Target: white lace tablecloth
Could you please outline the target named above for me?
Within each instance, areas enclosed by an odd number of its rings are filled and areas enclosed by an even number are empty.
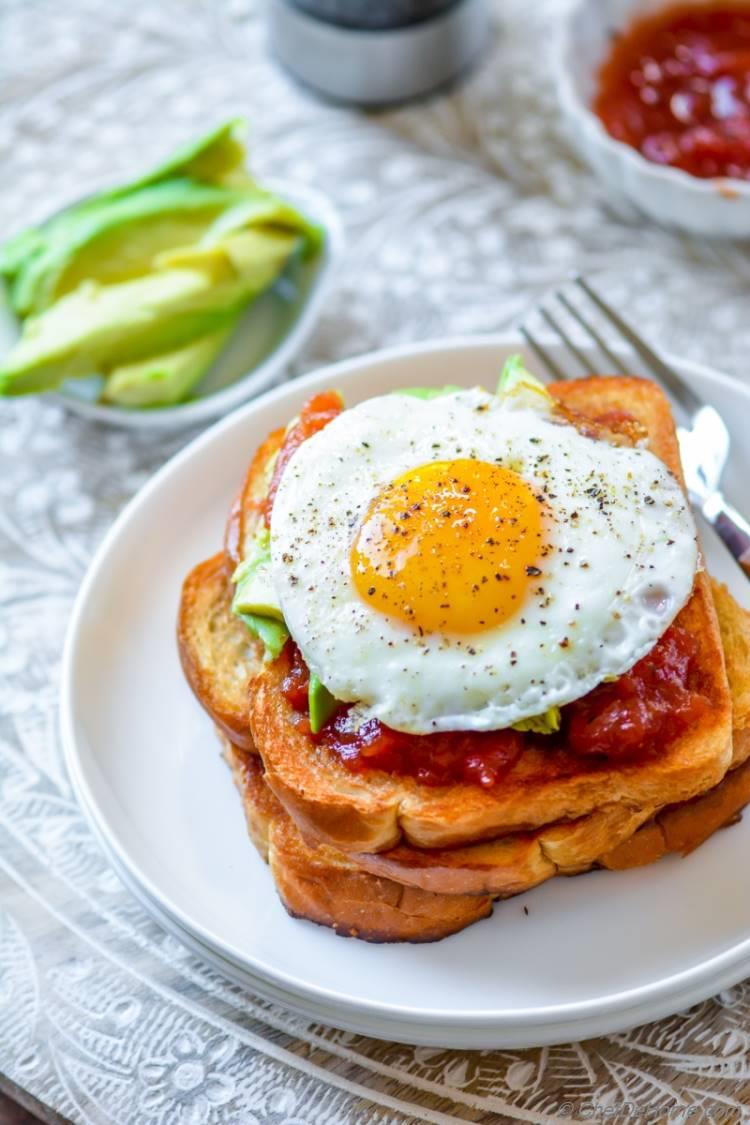
[[[459,1053],[386,1044],[312,1024],[252,996],[201,963],[152,922],[111,871],[74,801],[63,767],[57,725],[57,683],[62,641],[72,602],[92,552],[123,504],[186,438],[140,437],[87,424],[40,400],[0,405],[0,1073],[72,1121],[107,1125],[367,1123],[585,1120],[609,1112],[616,1119],[749,1121],[750,987],[742,985],[681,1015],[627,1034],[544,1050]],[[371,117],[324,105],[297,88],[268,61],[259,14],[247,0],[4,0],[0,6],[0,235],[44,215],[70,199],[160,158],[171,146],[228,116],[244,113],[252,122],[252,158],[257,171],[310,183],[328,193],[342,211],[348,234],[347,253],[319,329],[297,365],[301,369],[383,345],[446,333],[477,333],[506,327],[573,267],[600,274],[605,289],[664,345],[744,377],[750,342],[747,281],[666,233],[626,226],[608,211],[595,184],[562,141],[545,51],[560,6],[557,0],[499,0],[497,41],[468,85],[427,103]]]

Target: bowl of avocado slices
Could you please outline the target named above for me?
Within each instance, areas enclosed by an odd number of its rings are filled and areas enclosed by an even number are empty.
[[[0,273],[5,297],[0,304],[0,396],[51,394],[78,414],[119,425],[162,429],[196,424],[223,415],[276,380],[299,350],[315,324],[342,236],[337,213],[325,197],[310,189],[283,183],[259,185],[247,171],[243,120],[234,119],[184,146],[153,170],[129,183],[97,192],[10,238],[0,249]]]

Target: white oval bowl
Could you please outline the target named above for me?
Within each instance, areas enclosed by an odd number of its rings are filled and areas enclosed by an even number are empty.
[[[404,385],[493,384],[504,358],[521,349],[517,337],[501,336],[428,343],[357,358],[275,389],[215,426],[172,459],[130,503],[102,544],[81,589],[69,628],[62,669],[61,720],[67,767],[81,804],[119,871],[149,910],[183,940],[256,990],[310,1016],[369,1035],[453,1047],[526,1047],[611,1032],[669,1014],[736,982],[750,973],[750,819],[715,836],[692,855],[625,872],[594,872],[579,880],[556,879],[518,899],[496,905],[495,917],[434,945],[374,946],[338,938],[330,930],[289,918],[277,899],[270,874],[247,838],[242,811],[209,720],[192,696],[180,669],[174,632],[180,585],[189,568],[219,548],[226,513],[253,449],[271,429],[287,421],[310,394],[332,385],[341,389],[350,403]],[[724,413],[737,448],[726,490],[736,503],[750,471],[750,452],[741,444],[750,422],[750,389],[690,363],[674,361],[681,374]],[[702,531],[709,567],[750,607],[750,585],[708,528]]]
[[[328,198],[317,190],[284,181],[270,181],[265,185],[324,227],[326,242],[314,262],[297,266],[295,280],[299,293],[292,299],[283,298],[273,286],[254,300],[219,358],[195,389],[195,399],[178,405],[144,409],[120,407],[92,401],[86,397],[87,380],[71,380],[65,388],[47,395],[79,416],[121,427],[163,432],[198,425],[224,416],[280,379],[306,342],[318,321],[344,241],[343,227],[338,213]],[[0,354],[6,352],[19,337],[19,323],[6,302],[0,304]]]
[[[750,182],[729,178],[701,179],[679,169],[650,162],[635,149],[611,136],[591,108],[598,71],[608,54],[612,33],[622,29],[640,16],[651,14],[669,6],[673,0],[572,0],[563,20],[556,43],[554,69],[559,102],[571,141],[607,187],[617,196],[624,196],[641,214],[662,225],[677,227],[696,235],[726,238],[750,237]],[[698,6],[705,6],[706,0],[688,0]]]

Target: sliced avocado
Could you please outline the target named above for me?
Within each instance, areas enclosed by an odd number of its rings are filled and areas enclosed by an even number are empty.
[[[236,231],[212,245],[188,245],[165,251],[157,256],[155,263],[159,268],[169,267],[223,270],[228,264],[237,274],[250,275],[269,253],[269,247],[274,247],[278,240],[286,240],[287,252],[284,265],[293,252],[299,248],[299,238],[295,235],[272,228],[264,229]]]
[[[311,258],[321,247],[324,240],[323,227],[309,219],[286,201],[268,192],[259,189],[221,213],[201,239],[203,245],[212,246],[233,232],[254,227],[278,227],[282,229],[298,231],[304,238],[304,258]]]
[[[395,393],[412,397],[424,400],[430,400],[450,394],[459,392],[466,389],[455,385],[447,385],[440,388],[425,388],[421,387],[403,388],[399,388]]]
[[[137,183],[136,186],[168,179],[178,175],[184,175],[204,182],[223,183],[234,173],[245,168],[246,152],[245,140],[246,126],[244,119],[236,118],[220,125],[196,141],[190,141],[176,151],[172,156]],[[243,181],[251,182],[249,177],[245,176]]]
[[[146,186],[165,180],[183,176],[209,183],[222,183],[239,168],[243,167],[246,157],[244,141],[246,122],[240,118],[234,118],[218,126],[197,140],[187,142],[157,167],[130,183],[99,193],[92,202],[108,201]]]
[[[190,146],[186,153],[199,156],[194,160],[174,159],[140,181],[97,195],[63,211],[41,227],[19,233],[0,252],[0,270],[10,282],[11,306],[19,316],[37,314],[88,278],[109,284],[135,277],[147,271],[158,254],[167,249],[190,245],[208,236],[210,243],[241,227],[262,226],[298,232],[305,238],[306,254],[312,254],[322,245],[322,230],[285,201],[256,186],[248,177],[219,182],[205,175],[206,161],[218,167],[220,149],[231,142],[245,158],[240,142],[232,138],[229,125],[221,129],[224,139],[218,148],[203,148],[205,140]]]
[[[153,355],[172,351],[225,326],[229,314],[239,309],[276,279],[299,243],[296,235],[268,231],[255,233],[256,256],[243,272],[238,274],[227,254],[217,254],[194,268],[163,268],[134,280],[102,286],[89,282],[55,303],[48,311],[25,322],[22,337],[0,366],[0,394],[16,394],[53,389],[65,378],[106,372]]]
[[[272,582],[271,569],[270,532],[264,527],[258,531],[245,559],[237,567],[232,577],[235,588],[232,608],[235,613],[252,613],[282,621],[283,616],[280,604]]]
[[[189,179],[179,179],[156,184],[114,200],[106,206],[70,215],[67,223],[59,226],[46,239],[42,248],[31,255],[20,267],[11,287],[11,304],[19,317],[39,313],[87,279],[94,279],[100,283],[115,283],[137,277],[149,270],[155,257],[164,250],[198,241],[220,213],[234,204],[242,194],[236,189],[201,184]]]
[[[44,246],[44,234],[39,228],[27,228],[9,239],[0,248],[0,274],[11,279],[24,262]]]
[[[559,707],[553,706],[541,715],[528,718],[513,724],[512,729],[522,732],[529,732],[546,735],[558,732],[561,725],[561,712]]]
[[[283,616],[271,579],[270,568],[264,566],[257,570],[238,585],[233,604],[234,611],[240,613],[252,613],[282,621]]]
[[[264,646],[264,661],[271,662],[278,659],[289,637],[288,631],[282,621],[258,615],[241,613],[237,616],[244,622],[252,634],[261,641]]]
[[[18,271],[29,264],[31,257],[71,234],[77,224],[95,222],[98,215],[126,197],[132,196],[167,180],[183,179],[201,183],[231,186],[242,189],[255,188],[247,173],[237,174],[243,167],[246,155],[241,136],[245,123],[239,118],[219,126],[203,137],[183,146],[165,162],[136,180],[95,194],[56,214],[39,227],[25,230],[11,238],[0,250],[0,271],[9,281],[13,281]]]
[[[246,557],[235,570],[232,580],[236,587],[232,605],[233,612],[242,619],[253,634],[261,640],[265,648],[264,660],[269,661],[277,659],[290,635],[284,623],[281,609],[272,584],[270,572],[270,534],[267,528],[261,528],[257,534]]]
[[[332,695],[315,674],[311,672],[309,677],[308,698],[309,719],[311,731],[315,734],[319,732],[328,720],[336,711],[340,705],[339,701]]]
[[[101,398],[105,401],[128,407],[145,407],[169,405],[181,402],[209,369],[223,348],[238,319],[235,314],[226,326],[173,351],[115,368],[107,377]]]
[[[19,233],[0,250],[0,272],[7,280],[10,305],[25,321],[20,341],[0,365],[0,395],[51,390],[67,380],[94,376],[106,382],[105,400],[131,406],[165,405],[181,401],[214,360],[223,343],[223,336],[250,300],[277,281],[294,253],[313,254],[322,244],[324,231],[285,201],[258,187],[243,170],[245,154],[240,133],[241,122],[235,119],[179,150],[172,158],[134,182],[98,194],[54,216],[42,226]]]
[[[264,192],[200,184],[187,178],[159,183],[122,198],[72,224],[34,253],[19,271],[11,286],[11,303],[17,315],[37,314],[88,279],[110,284],[137,277],[151,269],[164,253],[200,244],[212,246],[228,242],[225,236],[252,227],[261,233],[298,233],[303,239],[307,256],[319,249],[323,236],[320,228],[282,200]],[[234,212],[245,215],[244,228],[230,225],[224,230],[219,221]]]

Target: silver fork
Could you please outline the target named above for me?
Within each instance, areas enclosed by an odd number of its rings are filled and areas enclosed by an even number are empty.
[[[595,366],[593,344],[612,366],[613,372],[628,376],[627,355],[610,347],[592,319],[592,311],[615,331],[622,342],[639,357],[648,372],[670,395],[678,422],[677,430],[685,478],[691,501],[713,527],[745,573],[750,579],[750,524],[724,497],[721,491],[721,479],[730,453],[730,437],[726,426],[716,409],[702,401],[692,389],[635,331],[599,294],[587,279],[579,276],[572,280],[570,288],[557,290],[547,303],[538,308],[538,314],[545,327],[552,330],[585,375],[602,374]],[[573,377],[526,324],[519,329],[523,337],[542,364],[546,373],[558,381]],[[581,346],[562,321],[560,310],[583,331],[587,345]]]

